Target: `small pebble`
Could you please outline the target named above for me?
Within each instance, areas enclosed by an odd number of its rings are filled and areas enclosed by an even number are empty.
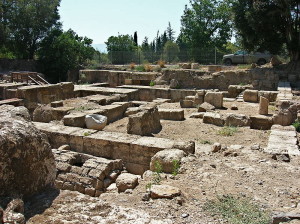
[[[183,217],[181,218],[186,218],[190,215],[185,213],[181,215]]]

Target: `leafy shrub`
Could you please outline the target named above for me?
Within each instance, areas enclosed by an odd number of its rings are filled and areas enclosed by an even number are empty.
[[[154,86],[155,84],[156,83],[152,80],[151,79],[150,86]]]
[[[162,172],[162,166],[159,161],[155,161],[154,168],[155,166],[155,170],[153,179],[153,183],[156,184],[160,184],[161,180],[161,175],[160,175]]]
[[[267,211],[263,211],[259,206],[253,203],[250,199],[246,198],[241,198],[235,197],[231,195],[224,195],[222,196],[218,196],[216,200],[211,200],[207,202],[204,206],[204,210],[209,212],[213,215],[221,216],[222,217],[232,224],[270,224],[270,215]]]
[[[136,66],[135,70],[139,72],[144,72],[145,71],[145,67],[142,65],[138,65],[140,66]]]

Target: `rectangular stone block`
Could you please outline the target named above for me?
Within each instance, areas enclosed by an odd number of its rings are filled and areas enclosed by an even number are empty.
[[[252,129],[265,130],[269,130],[273,124],[273,121],[272,117],[265,116],[261,115],[256,115],[258,116],[251,116],[250,118],[251,122],[250,127]]]
[[[224,126],[225,122],[225,120],[221,115],[217,113],[208,112],[204,114],[203,119],[203,123],[212,124],[219,126]]]
[[[180,109],[160,109],[158,110],[160,118],[160,119],[169,120],[180,121],[184,120],[184,110]]]
[[[243,96],[244,101],[246,102],[250,102],[257,103],[259,101],[258,96],[258,90],[245,90]]]
[[[204,101],[212,105],[217,108],[223,108],[223,94],[220,92],[207,92],[204,97]]]

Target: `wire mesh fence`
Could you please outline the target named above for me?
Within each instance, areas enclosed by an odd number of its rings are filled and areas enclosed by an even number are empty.
[[[102,64],[108,63],[113,64],[117,64],[121,65],[133,63],[138,64],[143,64],[147,63],[152,64],[156,64],[160,60],[170,64],[174,63],[195,62],[202,64],[218,64],[222,63],[222,58],[224,53],[220,52],[217,48],[205,48],[201,49],[193,49],[181,50],[180,52],[156,51],[150,51],[152,50],[146,51],[139,50],[131,51],[109,51],[105,57],[99,57],[99,63]]]

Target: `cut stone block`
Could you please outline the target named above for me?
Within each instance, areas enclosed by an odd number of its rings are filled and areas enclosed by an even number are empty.
[[[272,127],[273,123],[273,121],[272,117],[270,117],[262,115],[255,115],[257,116],[252,116],[250,117],[251,123],[250,128],[253,129],[264,130],[268,130]]]
[[[184,120],[184,110],[180,109],[160,109],[158,110],[160,118],[160,119],[169,120],[179,121]]]
[[[130,115],[129,118],[127,128],[127,132],[128,134],[145,135],[150,135],[154,133],[159,133],[162,128],[160,121],[160,119],[157,107],[151,107],[153,108],[146,109],[143,111],[133,115]]]
[[[262,115],[268,115],[269,100],[267,98],[260,96],[259,107],[259,114]]]
[[[203,123],[212,124],[219,126],[224,126],[225,122],[225,121],[224,117],[217,113],[208,112],[204,114],[203,119]]]
[[[154,199],[164,198],[171,199],[177,196],[180,196],[181,194],[181,192],[179,188],[167,185],[152,185],[150,191],[150,197]]]
[[[198,108],[198,112],[209,112],[215,110],[215,107],[212,105],[206,102],[202,103]]]
[[[123,192],[127,190],[128,189],[134,189],[138,184],[138,177],[135,175],[128,173],[122,173],[116,180],[116,185],[118,189],[119,192]]]
[[[84,113],[76,113],[74,114],[69,114],[64,116],[63,121],[64,125],[68,126],[79,127],[83,128],[86,127],[85,122],[85,118],[86,114]]]
[[[241,127],[246,126],[250,126],[250,118],[248,116],[241,114],[227,114],[225,125],[228,126]]]
[[[252,102],[257,103],[258,101],[258,90],[245,90],[244,95],[243,93],[243,98],[245,102]]]
[[[217,108],[222,108],[223,106],[223,94],[220,92],[207,92],[204,98],[204,101],[212,105]]]
[[[181,108],[193,108],[194,106],[194,101],[190,100],[180,100],[180,104]]]

